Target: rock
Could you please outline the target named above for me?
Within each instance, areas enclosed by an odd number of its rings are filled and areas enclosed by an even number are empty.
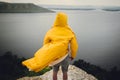
[[[90,74],[89,74],[81,69],[76,67],[72,65],[70,65],[68,71],[68,80],[99,80],[97,79],[93,76]],[[49,71],[44,74],[40,76],[32,77],[24,77],[20,79],[17,80],[52,80],[52,78],[53,70],[52,70],[50,71]],[[64,80],[62,78],[62,74],[61,67],[58,73],[58,80]]]
[[[35,77],[24,77],[16,80],[43,80],[39,77],[41,76],[37,76]]]

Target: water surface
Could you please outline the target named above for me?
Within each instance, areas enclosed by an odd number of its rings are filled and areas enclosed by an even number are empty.
[[[69,24],[75,33],[76,34],[79,45],[79,47],[78,54],[76,59],[84,59],[84,60],[93,64],[99,65],[105,68],[110,68],[113,66],[119,66],[120,48],[120,12],[111,12],[96,10],[87,11],[73,10],[69,10],[65,11],[65,10],[62,12],[66,12],[68,15],[69,19]],[[56,13],[12,13],[3,13],[1,14],[0,15],[0,50],[1,54],[7,51],[13,51],[11,52],[18,54],[16,55],[27,57],[31,57],[33,56],[35,51],[39,49],[42,45],[43,39],[45,34],[52,26],[53,25]]]

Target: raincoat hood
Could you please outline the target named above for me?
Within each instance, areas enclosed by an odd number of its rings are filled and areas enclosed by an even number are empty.
[[[58,14],[57,15],[53,26],[56,27],[58,26],[63,27],[67,26],[67,15],[66,14],[62,12],[58,12]]]

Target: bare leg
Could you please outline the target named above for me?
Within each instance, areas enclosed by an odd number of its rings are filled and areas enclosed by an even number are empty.
[[[57,72],[54,72],[53,70],[53,80],[57,80]]]
[[[67,80],[68,78],[67,72],[63,72],[63,80]]]

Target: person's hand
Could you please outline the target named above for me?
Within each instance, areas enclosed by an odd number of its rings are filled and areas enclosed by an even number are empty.
[[[71,62],[74,58],[70,57]]]

